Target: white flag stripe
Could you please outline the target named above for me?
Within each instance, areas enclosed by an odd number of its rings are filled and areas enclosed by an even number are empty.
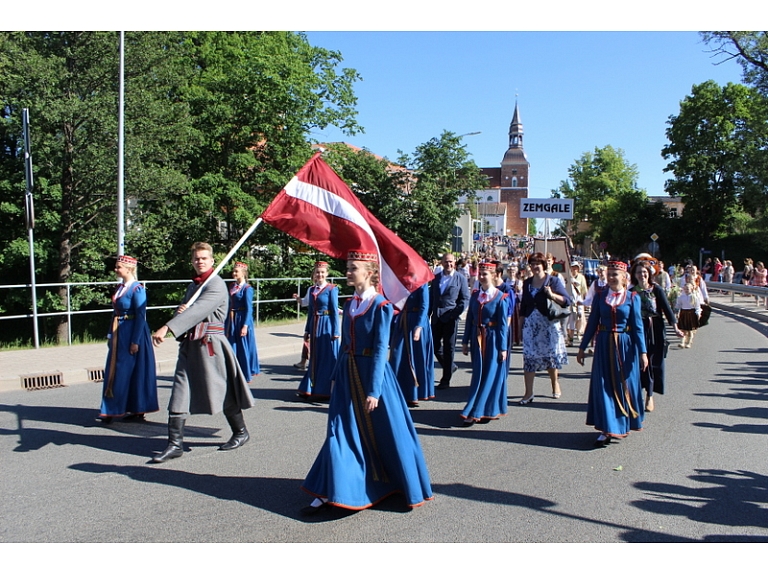
[[[410,294],[386,261],[381,255],[376,238],[370,226],[357,209],[346,200],[322,188],[302,181],[295,177],[284,188],[286,194],[299,200],[304,201],[333,216],[347,220],[361,228],[370,237],[374,244],[379,258],[381,283],[388,288],[386,297],[400,309]]]
[[[346,200],[320,187],[303,182],[294,177],[285,188],[286,194],[297,199],[308,202],[323,211],[337,217],[348,220],[363,229],[375,243],[378,252],[378,243],[370,226],[357,209]]]

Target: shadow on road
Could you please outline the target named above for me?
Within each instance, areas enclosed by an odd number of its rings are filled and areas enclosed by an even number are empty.
[[[695,522],[737,527],[753,527],[764,528],[768,521],[768,476],[748,471],[733,471],[717,469],[699,469],[689,478],[701,486],[692,487],[665,483],[639,482],[634,485],[637,489],[644,491],[650,498],[632,503],[638,508],[652,513],[685,517]],[[768,542],[768,536],[745,536],[713,535],[707,537],[705,541],[737,542]]]

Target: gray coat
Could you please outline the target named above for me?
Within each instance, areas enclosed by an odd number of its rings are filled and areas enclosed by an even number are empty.
[[[232,348],[223,333],[210,335],[210,349],[205,339],[193,341],[188,336],[189,331],[202,321],[224,323],[228,309],[228,291],[224,281],[218,276],[214,276],[194,303],[181,313],[176,312],[171,320],[166,324],[180,342],[179,351],[169,407],[169,413],[214,414],[223,411],[230,412],[253,407],[254,401],[248,383],[237,361]],[[192,282],[188,287],[182,303],[186,303],[200,287]]]

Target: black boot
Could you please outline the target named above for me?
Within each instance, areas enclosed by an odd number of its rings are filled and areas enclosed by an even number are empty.
[[[226,451],[235,449],[245,444],[250,438],[250,437],[245,425],[242,411],[239,411],[233,415],[225,415],[228,422],[232,430],[233,434],[230,440],[222,446],[218,449]]]
[[[168,444],[164,451],[152,458],[152,463],[162,463],[170,459],[178,458],[183,455],[183,434],[185,421],[185,417],[174,416],[170,416],[168,424],[168,433],[169,437]]]

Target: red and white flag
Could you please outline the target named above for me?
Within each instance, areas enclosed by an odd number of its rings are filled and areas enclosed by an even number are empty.
[[[411,247],[377,220],[336,173],[323,161],[319,151],[305,164],[265,210],[261,217],[264,221],[333,258],[346,259],[348,252],[354,250],[370,251],[379,253],[380,275],[380,287],[385,297],[400,309],[410,293],[435,277],[428,265]]]

